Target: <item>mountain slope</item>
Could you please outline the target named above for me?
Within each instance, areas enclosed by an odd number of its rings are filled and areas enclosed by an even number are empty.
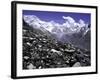
[[[57,40],[62,42],[63,43],[67,43],[65,42],[70,43],[71,43],[77,46],[85,49],[89,49],[90,51],[90,33],[91,31],[89,26],[91,25],[85,23],[81,18],[79,21],[80,22],[77,22],[72,18],[70,16],[66,17],[65,16],[61,17],[65,20],[65,23],[61,24],[57,23],[53,21],[47,22],[42,20],[36,16],[34,15],[24,15],[23,18],[24,22],[25,22],[30,26],[35,29],[36,29],[40,30],[48,35],[53,37],[54,39],[58,39]]]
[[[52,36],[47,32],[46,34],[44,30],[38,29],[28,25],[27,23],[23,22],[23,69],[37,69],[54,68],[71,67],[78,67],[85,66],[89,66],[91,65],[90,58],[90,52],[87,50],[82,49],[78,48],[71,44],[67,43],[63,44],[56,39],[52,38],[54,37]],[[76,65],[77,64],[79,65]]]

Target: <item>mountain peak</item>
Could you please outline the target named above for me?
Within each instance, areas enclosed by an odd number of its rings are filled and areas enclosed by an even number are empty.
[[[67,35],[78,33],[81,31],[83,32],[87,32],[88,28],[88,24],[84,24],[86,23],[81,19],[80,18],[79,22],[77,22],[71,17],[69,16],[65,17],[67,16],[62,16],[62,17],[65,21],[65,23],[61,24],[57,23],[54,21],[53,20],[48,22],[42,20],[36,16],[34,15],[24,15],[23,17],[24,21],[32,27],[40,29],[44,29],[48,31],[53,34],[59,35],[59,34],[63,35],[64,34],[69,34]]]

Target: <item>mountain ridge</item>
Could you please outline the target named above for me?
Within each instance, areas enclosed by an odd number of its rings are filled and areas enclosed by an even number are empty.
[[[78,45],[79,47],[83,45],[83,46],[85,47],[82,47],[83,48],[91,50],[90,49],[90,41],[90,37],[85,37],[88,36],[90,36],[90,32],[91,32],[90,28],[90,24],[86,24],[81,18],[79,21],[80,22],[77,22],[72,18],[70,16],[64,17],[66,16],[61,17],[65,20],[65,23],[61,24],[57,23],[53,21],[47,22],[42,20],[36,16],[34,15],[24,15],[23,18],[24,22],[25,22],[30,26],[34,28],[39,29],[44,32],[46,32],[46,34],[54,36],[56,40],[57,39],[59,41],[61,41],[66,43],[67,42],[72,43],[77,46]],[[89,45],[88,47],[86,46],[84,46],[84,45],[84,43],[88,45]],[[87,38],[87,40],[85,39]]]

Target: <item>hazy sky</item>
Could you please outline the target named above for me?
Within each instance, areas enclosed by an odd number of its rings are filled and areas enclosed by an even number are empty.
[[[70,16],[71,17],[77,22],[81,19],[85,21],[86,23],[90,24],[91,23],[90,19],[91,21],[91,14],[85,13],[78,13],[64,12],[57,12],[45,11],[41,11],[27,10],[23,10],[23,15],[34,15],[41,19],[41,20],[46,21],[52,21],[52,20],[56,22],[61,24],[65,22],[65,20],[61,17],[64,16]]]

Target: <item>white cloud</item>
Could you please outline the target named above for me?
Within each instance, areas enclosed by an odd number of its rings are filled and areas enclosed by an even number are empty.
[[[75,23],[75,20],[71,17],[69,16],[65,17],[67,16],[63,16],[63,20],[64,19],[70,23]]]

